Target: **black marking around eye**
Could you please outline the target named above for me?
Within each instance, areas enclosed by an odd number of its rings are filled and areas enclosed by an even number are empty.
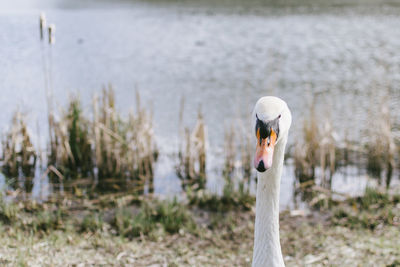
[[[264,121],[259,119],[257,113],[256,116],[256,120],[257,118],[256,125],[256,133],[259,128],[260,134],[260,138],[263,139],[264,139],[270,136],[271,134],[271,128],[276,134],[278,139],[279,133],[279,120],[281,116],[280,114],[276,119],[265,122]]]

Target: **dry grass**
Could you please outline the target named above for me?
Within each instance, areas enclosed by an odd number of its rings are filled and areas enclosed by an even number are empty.
[[[8,180],[9,185],[15,189],[19,187],[19,181],[23,178],[24,186],[24,190],[30,193],[33,187],[33,182],[32,180],[35,172],[37,153],[31,141],[31,138],[24,118],[20,112],[16,112],[13,117],[10,129],[3,139],[2,144],[2,171],[9,181]]]
[[[253,174],[252,158],[253,150],[250,144],[250,137],[244,134],[240,135],[241,132],[231,128],[225,130],[224,157],[225,160],[224,167],[222,174],[225,180],[223,195],[226,198],[230,198],[237,194],[239,199],[253,199],[250,195],[250,185]]]
[[[41,13],[39,17],[39,23],[40,37],[41,42],[44,38],[44,33],[46,26],[46,18],[44,13]]]
[[[97,189],[104,191],[111,191],[133,189],[138,193],[143,193],[146,185],[151,193],[153,189],[153,180],[154,164],[157,159],[158,153],[153,134],[152,116],[147,110],[140,106],[140,99],[137,95],[137,111],[130,113],[127,119],[123,118],[116,108],[114,91],[110,85],[109,89],[104,89],[100,98],[94,97],[93,102],[93,116],[91,120],[84,114],[78,97],[72,97],[66,112],[63,112],[58,122],[53,114],[49,114],[50,132],[50,140],[48,162],[48,171],[55,185],[64,182],[64,187],[68,187],[68,181],[74,181],[74,186],[87,184],[92,187],[97,183]]]
[[[128,186],[135,187],[138,192],[143,192],[147,182],[150,193],[153,189],[153,180],[154,164],[158,156],[158,152],[154,138],[152,119],[152,114],[148,113],[147,110],[141,107],[139,95],[137,97],[136,113],[130,113],[127,121],[123,120],[116,109],[114,90],[110,87],[108,90],[104,89],[102,97],[93,101],[94,118],[93,125],[95,153],[95,160],[98,171],[98,175],[99,185],[102,190],[108,191],[119,190]]]
[[[71,97],[67,111],[63,112],[62,116],[59,121],[51,120],[52,124],[50,128],[52,139],[50,146],[48,160],[48,165],[55,167],[68,181],[91,176],[93,170],[93,166],[90,137],[90,128],[89,121],[84,117],[79,98],[75,97]],[[61,182],[56,174],[51,173],[50,178],[51,176],[53,184],[57,184]]]
[[[188,191],[187,195],[190,205],[200,206],[203,209],[221,212],[236,209],[250,210],[255,202],[255,198],[250,192],[250,186],[252,178],[252,149],[248,139],[242,137],[232,128],[228,130],[225,130],[224,147],[224,168],[222,171],[222,176],[224,180],[224,187],[221,195],[207,191],[209,190]]]
[[[318,112],[316,111],[315,98],[310,106],[309,115],[304,119],[303,130],[303,139],[296,143],[294,156],[295,164],[295,174],[301,184],[307,183],[311,186],[315,181],[317,177],[321,180],[321,187],[330,188],[332,177],[336,169],[338,160],[336,156],[339,148],[338,143],[335,137],[335,132],[333,128],[332,121],[329,116],[320,117]],[[316,173],[317,167],[320,171],[320,176],[316,177]]]
[[[206,128],[201,111],[199,110],[197,122],[193,130],[191,131],[187,128],[185,128],[185,132],[184,143],[181,143],[178,155],[178,162],[175,168],[177,176],[182,180],[182,188],[185,190],[189,189],[193,191],[204,190],[206,185],[206,151],[207,133]]]
[[[235,170],[236,170],[237,156],[237,152],[235,138],[235,132],[232,126],[230,129],[225,129],[224,144],[224,168],[222,171],[222,175],[225,181],[223,193],[225,195],[229,194],[234,191],[235,186],[234,181],[236,175]]]
[[[157,204],[152,200],[143,209],[142,213],[138,210],[125,214],[131,221],[137,216],[152,220],[153,226],[152,234],[127,239],[115,235],[114,229],[107,221],[107,217],[117,214],[103,209],[104,216],[98,216],[96,205],[86,203],[85,208],[79,209],[68,200],[61,202],[70,207],[69,212],[61,206],[62,214],[51,217],[44,216],[38,221],[49,222],[50,230],[39,229],[36,233],[26,228],[12,227],[0,224],[0,263],[5,266],[42,266],[46,264],[54,266],[64,266],[76,264],[118,266],[126,265],[141,266],[250,266],[252,256],[254,225],[254,213],[250,211],[245,212],[238,210],[218,213],[195,209],[181,212],[181,206],[174,207],[173,202]],[[294,212],[281,212],[280,230],[282,247],[286,266],[373,266],[395,266],[399,264],[400,252],[399,229],[400,210],[397,202],[379,193],[370,191],[366,199],[354,200],[342,203],[331,212],[324,213],[314,212],[304,216]],[[378,220],[377,227],[372,229],[356,223],[353,227],[343,227],[342,221],[344,217],[338,217],[338,210],[353,210],[351,201],[357,201],[357,208],[366,212],[363,216],[377,217],[374,205],[393,205],[393,220]],[[162,218],[156,217],[166,212],[170,217],[188,212],[197,225],[197,230],[191,231],[183,227],[184,223],[178,226],[163,222]],[[30,211],[39,214],[43,212],[43,207],[31,205],[23,207],[19,205],[7,212],[10,218],[31,224],[32,220],[22,214]],[[81,227],[73,228],[67,226],[68,219],[78,218],[87,213],[80,221]],[[129,201],[122,199],[118,201],[112,198],[119,203],[124,203],[122,207],[129,209]],[[174,230],[171,235],[162,228],[170,224]],[[140,217],[135,223],[141,223]],[[51,204],[47,204],[52,211]]]
[[[241,171],[242,179],[240,183],[239,184],[239,191],[241,190],[244,192],[246,189],[249,193],[251,181],[255,179],[255,177],[253,165],[253,148],[251,144],[251,137],[249,136],[244,135],[241,141],[241,162],[240,160],[241,166]],[[246,186],[247,183],[247,188]]]
[[[388,102],[388,96],[385,96],[380,99],[380,104],[371,103],[370,118],[370,122],[366,131],[368,137],[368,141],[366,145],[367,165],[367,169],[371,175],[381,178],[383,171],[385,174],[385,178],[386,187],[389,187],[395,166],[396,151],[396,147],[391,115],[389,111]]]
[[[319,131],[318,126],[318,121],[317,116],[315,110],[315,104],[313,103],[310,107],[309,116],[305,116],[303,127],[303,138],[302,142],[297,142],[295,145],[294,160],[295,158],[295,170],[296,176],[299,180],[301,184],[302,183],[315,179],[315,170],[317,163],[319,159],[318,154],[318,149],[319,145],[318,134]]]

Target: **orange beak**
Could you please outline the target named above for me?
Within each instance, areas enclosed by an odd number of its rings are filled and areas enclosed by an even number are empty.
[[[275,144],[277,137],[276,133],[271,128],[271,133],[269,137],[263,139],[260,137],[259,128],[257,131],[257,139],[258,139],[255,157],[254,160],[254,165],[256,169],[260,172],[264,172],[272,166],[274,149]]]

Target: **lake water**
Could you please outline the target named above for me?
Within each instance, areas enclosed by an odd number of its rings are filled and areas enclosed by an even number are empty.
[[[221,167],[223,162],[222,151],[224,127],[231,127],[251,131],[247,122],[256,99],[264,95],[277,95],[286,100],[293,113],[292,140],[299,138],[303,120],[307,114],[312,95],[317,95],[316,101],[319,115],[332,118],[338,138],[346,135],[353,140],[363,139],[371,116],[382,101],[388,107],[398,128],[400,117],[400,6],[368,5],[362,7],[353,5],[311,6],[306,2],[302,5],[273,6],[252,1],[221,2],[217,5],[205,2],[135,1],[34,1],[20,0],[0,3],[0,82],[1,98],[0,129],[3,134],[8,127],[13,112],[17,109],[25,113],[35,142],[43,147],[46,142],[46,109],[43,67],[50,69],[57,106],[64,106],[70,93],[79,93],[90,115],[92,95],[100,92],[103,85],[112,84],[116,92],[117,107],[125,113],[134,108],[136,90],[140,92],[143,102],[154,111],[155,133],[162,154],[156,170],[156,192],[171,194],[180,192],[179,181],[174,174],[172,155],[177,149],[180,98],[185,96],[184,125],[194,126],[200,105],[208,127],[209,143],[208,167],[210,174],[209,188],[218,191],[221,186],[220,175],[212,171]],[[346,178],[338,173],[332,189],[341,192],[360,193],[369,182],[368,176],[352,175]],[[38,17],[41,11],[45,11],[48,22],[56,24],[56,44],[51,47],[39,41]],[[294,175],[290,165],[283,171],[281,207],[291,207]]]

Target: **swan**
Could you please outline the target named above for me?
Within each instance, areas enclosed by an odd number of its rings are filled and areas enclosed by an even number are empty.
[[[268,96],[259,99],[256,104],[252,116],[253,127],[257,140],[257,146],[254,161],[254,165],[257,170],[256,214],[255,221],[254,244],[252,267],[280,267],[284,265],[280,242],[279,229],[279,205],[280,183],[284,158],[284,152],[288,137],[288,134],[291,123],[291,113],[286,103],[278,97]]]

